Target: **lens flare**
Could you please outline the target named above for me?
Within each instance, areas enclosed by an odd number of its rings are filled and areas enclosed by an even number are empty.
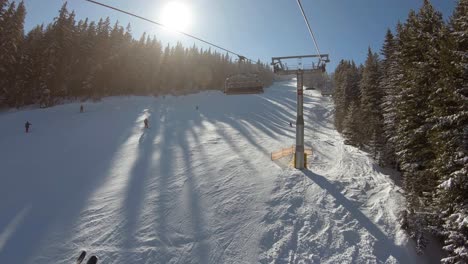
[[[163,8],[162,15],[162,23],[169,28],[175,30],[179,31],[183,31],[187,29],[190,24],[191,18],[191,14],[189,9],[187,5],[181,2],[174,1],[169,3]]]

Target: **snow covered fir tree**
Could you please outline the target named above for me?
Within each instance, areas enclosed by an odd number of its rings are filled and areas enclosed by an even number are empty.
[[[389,30],[386,34],[380,57],[369,49],[365,64],[358,68],[352,61],[341,61],[335,71],[334,79],[335,85],[334,100],[336,108],[335,123],[337,129],[343,133],[348,143],[364,149],[370,153],[381,165],[396,168],[401,171],[407,202],[407,208],[402,214],[401,219],[402,225],[411,237],[416,241],[418,250],[422,253],[427,243],[426,235],[431,233],[441,238],[448,256],[441,261],[445,263],[468,263],[468,64],[468,1],[460,0],[454,12],[446,24],[442,19],[442,15],[434,9],[430,2],[426,0],[418,11],[411,11],[404,23],[397,25],[395,34]]]

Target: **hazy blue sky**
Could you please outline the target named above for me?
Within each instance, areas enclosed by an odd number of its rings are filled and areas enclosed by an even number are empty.
[[[188,4],[192,13],[192,24],[186,31],[253,59],[260,59],[265,62],[269,62],[272,56],[282,56],[312,54],[316,53],[299,9],[295,0],[178,0]],[[301,0],[315,34],[322,53],[329,53],[331,61],[327,71],[333,71],[340,59],[352,59],[359,63],[364,62],[368,46],[375,50],[380,49],[387,27],[393,30],[398,20],[405,21],[410,9],[419,9],[423,0]],[[124,25],[132,23],[134,38],[138,38],[145,31],[156,36],[164,43],[180,41],[187,45],[197,44],[203,48],[203,44],[137,19],[94,5],[83,0],[68,0],[69,10],[75,10],[77,19],[88,17],[93,20],[109,16],[114,23],[117,19]],[[27,31],[37,24],[50,22],[57,14],[64,0],[25,0],[27,10],[26,25]],[[157,21],[161,20],[161,10],[170,0],[102,0],[100,1]],[[433,0],[432,4],[448,19],[456,5],[456,0]]]

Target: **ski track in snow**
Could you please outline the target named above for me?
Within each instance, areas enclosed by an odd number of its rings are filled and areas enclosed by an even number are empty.
[[[397,226],[397,212],[404,203],[401,189],[364,153],[343,143],[343,139],[333,128],[333,106],[330,98],[321,97],[318,91],[305,91],[304,110],[306,121],[305,143],[315,152],[309,159],[309,170],[301,171],[288,167],[288,158],[274,162],[270,160],[270,152],[294,144],[295,128],[289,127],[289,122],[295,120],[295,80],[277,83],[266,90],[265,94],[228,96],[212,91],[177,97],[117,97],[104,99],[101,103],[85,103],[85,113],[78,113],[79,103],[67,104],[51,108],[0,113],[0,155],[2,178],[0,206],[0,263],[72,263],[83,248],[91,255],[98,255],[101,263],[409,263],[429,261],[415,255],[405,236]],[[32,123],[32,133],[26,134],[21,129],[26,119]],[[150,129],[143,129],[143,118],[149,118]]]

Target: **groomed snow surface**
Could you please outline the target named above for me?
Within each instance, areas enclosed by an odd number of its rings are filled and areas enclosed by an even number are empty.
[[[430,259],[416,256],[408,240],[398,226],[397,215],[404,203],[401,188],[363,152],[343,144],[343,139],[333,128],[333,105],[330,98],[323,97],[315,90],[305,91],[304,111],[306,126],[306,145],[313,148],[314,154],[309,159],[309,170],[300,171],[289,167],[290,157],[273,163],[270,158],[270,152],[295,144],[295,128],[288,125],[291,120],[294,125],[296,106],[295,80],[275,83],[264,94],[227,96],[216,90],[180,97],[121,97],[107,98],[97,103],[85,103],[85,113],[79,113],[79,103],[56,106],[51,108],[4,112],[0,114],[0,263],[73,263],[82,249],[98,256],[101,263],[392,263],[428,263]],[[31,133],[26,134],[23,127],[26,121],[32,123]],[[149,118],[150,129],[143,129],[144,118]]]

